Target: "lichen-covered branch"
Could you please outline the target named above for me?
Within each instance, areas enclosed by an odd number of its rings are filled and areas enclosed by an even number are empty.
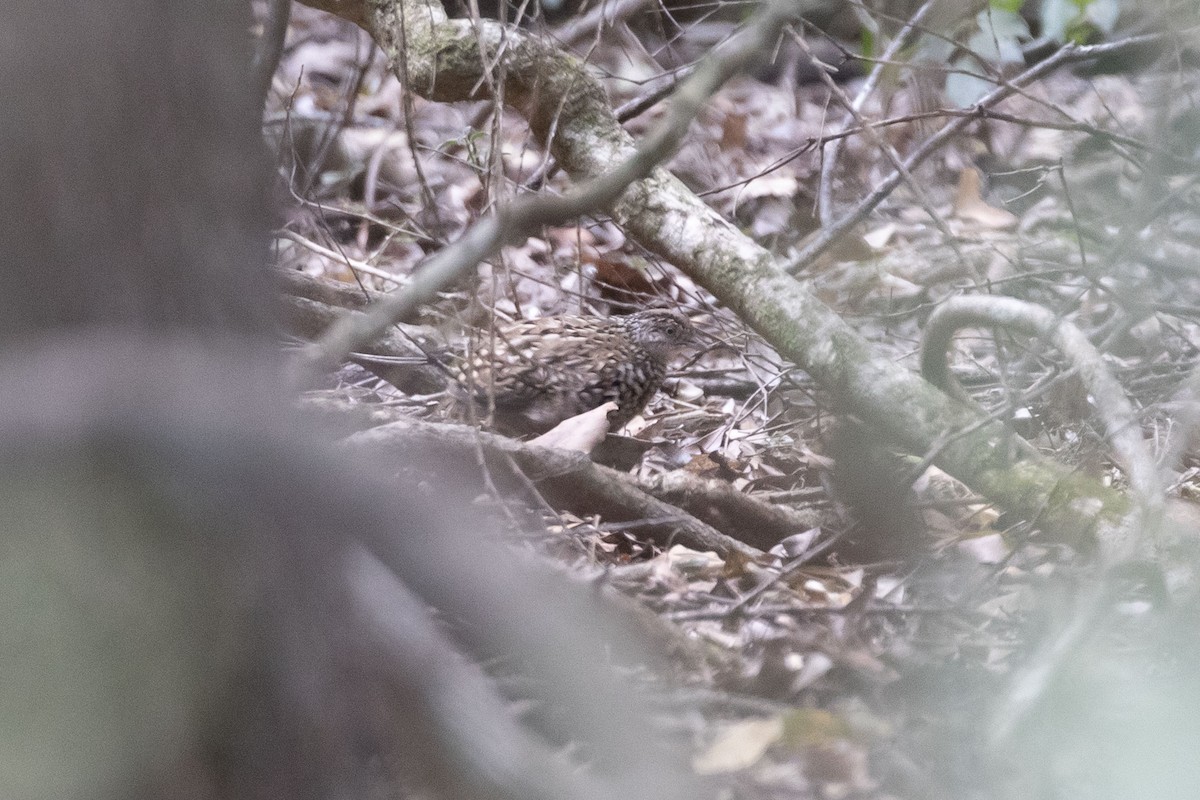
[[[1111,443],[1128,475],[1141,512],[1130,519],[1119,539],[1106,543],[1105,555],[1115,562],[1132,558],[1142,552],[1142,545],[1154,539],[1162,514],[1164,490],[1153,455],[1143,437],[1140,424],[1124,390],[1107,369],[1099,353],[1082,332],[1045,308],[1014,298],[990,296],[961,296],[946,300],[928,320],[921,347],[921,371],[928,380],[957,396],[966,396],[946,367],[946,351],[955,333],[961,328],[975,326],[999,327],[1042,339],[1058,348],[1070,361],[1093,397]]]

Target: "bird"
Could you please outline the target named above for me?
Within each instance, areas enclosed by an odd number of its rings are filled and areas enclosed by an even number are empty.
[[[459,397],[473,402],[476,412],[489,412],[496,429],[517,433],[543,433],[566,419],[614,401],[618,408],[609,415],[610,430],[619,429],[640,412],[663,383],[670,358],[696,339],[695,329],[683,313],[666,309],[650,309],[619,317],[561,315],[514,322],[497,328],[493,335],[481,337],[453,367]]]
[[[686,315],[671,309],[649,309],[618,317],[557,315],[502,324],[467,341],[466,346],[433,358],[450,377],[451,413],[469,418],[504,434],[519,436],[544,433],[567,419],[612,402],[618,407],[609,414],[609,430],[617,430],[639,414],[663,383],[671,358],[696,340],[696,330]],[[355,354],[370,363],[416,363],[411,359]]]

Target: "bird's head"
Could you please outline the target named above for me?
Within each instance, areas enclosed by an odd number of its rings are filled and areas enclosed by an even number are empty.
[[[653,309],[635,313],[624,318],[622,322],[632,340],[656,358],[666,361],[681,348],[696,341],[696,330],[687,317],[680,312],[666,309]]]

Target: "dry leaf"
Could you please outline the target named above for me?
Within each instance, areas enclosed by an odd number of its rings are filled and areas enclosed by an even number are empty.
[[[549,431],[529,442],[537,446],[552,447],[589,453],[603,441],[609,432],[608,413],[617,409],[617,405],[611,401],[599,407],[567,419]]]
[[[969,537],[960,541],[957,546],[959,551],[967,554],[983,564],[1000,564],[1011,554],[1011,549],[998,532],[982,536]]]
[[[584,261],[592,264],[595,270],[593,280],[604,298],[620,302],[628,302],[631,298],[640,295],[653,295],[655,290],[654,284],[645,269],[633,264],[620,252],[612,252],[604,255],[581,254]]]
[[[722,131],[719,145],[724,152],[733,149],[744,150],[747,142],[747,115],[738,113],[728,113],[722,121]]]
[[[689,575],[693,577],[699,575],[713,577],[719,576],[725,565],[724,561],[715,553],[710,551],[696,551],[681,545],[674,545],[659,557],[664,560],[676,573]]]
[[[870,247],[876,250],[882,250],[895,235],[898,229],[897,224],[890,222],[864,234],[862,238],[865,243]]]
[[[1008,230],[1015,229],[1019,220],[1013,213],[990,205],[983,198],[981,192],[982,181],[979,171],[974,168],[966,168],[961,172],[954,204],[954,213],[958,218],[974,222],[985,228],[996,230]]]
[[[779,741],[784,732],[784,723],[780,717],[753,719],[725,726],[718,734],[714,742],[693,760],[693,768],[700,775],[724,774],[747,768],[758,762],[769,747]]]

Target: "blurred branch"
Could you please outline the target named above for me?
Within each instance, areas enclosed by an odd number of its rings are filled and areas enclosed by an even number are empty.
[[[276,275],[283,287],[282,322],[287,331],[308,341],[317,339],[334,324],[348,316],[362,315],[361,309],[369,305],[379,294],[346,283],[315,278],[297,270],[276,270]],[[374,361],[359,361],[365,368],[405,391],[422,394],[440,391],[446,387],[446,373],[430,360],[429,354],[444,351],[445,343],[440,332],[432,327],[397,323],[362,348],[369,354],[410,360],[400,366]]]
[[[6,4],[0,130],[19,157],[0,159],[4,185],[28,189],[0,194],[3,290],[0,294],[0,601],[4,672],[0,695],[0,797],[108,800],[161,797],[256,800],[411,794],[411,774],[397,775],[394,762],[428,753],[438,780],[421,793],[436,797],[686,799],[702,796],[678,752],[647,725],[629,675],[614,676],[612,655],[654,668],[655,657],[596,599],[485,539],[461,506],[438,506],[344,457],[291,414],[274,347],[277,287],[266,266],[267,181],[257,107],[247,85],[249,8],[244,4],[142,2],[110,5],[70,0],[53,20],[29,3]],[[484,676],[455,656],[450,638],[528,667],[538,701],[565,710],[564,737],[541,740]],[[562,742],[580,743],[594,770],[562,755]],[[398,739],[415,746],[397,754],[385,746]]]
[[[351,593],[389,660],[390,676],[398,696],[407,707],[396,709],[411,719],[437,720],[439,724],[436,740],[411,738],[402,743],[407,753],[448,796],[482,796],[512,800],[556,800],[567,797],[577,800],[603,800],[613,795],[602,779],[583,773],[547,745],[519,726],[489,679],[450,645],[429,615],[426,601],[413,595],[379,559],[360,547],[347,553],[345,570]]]

